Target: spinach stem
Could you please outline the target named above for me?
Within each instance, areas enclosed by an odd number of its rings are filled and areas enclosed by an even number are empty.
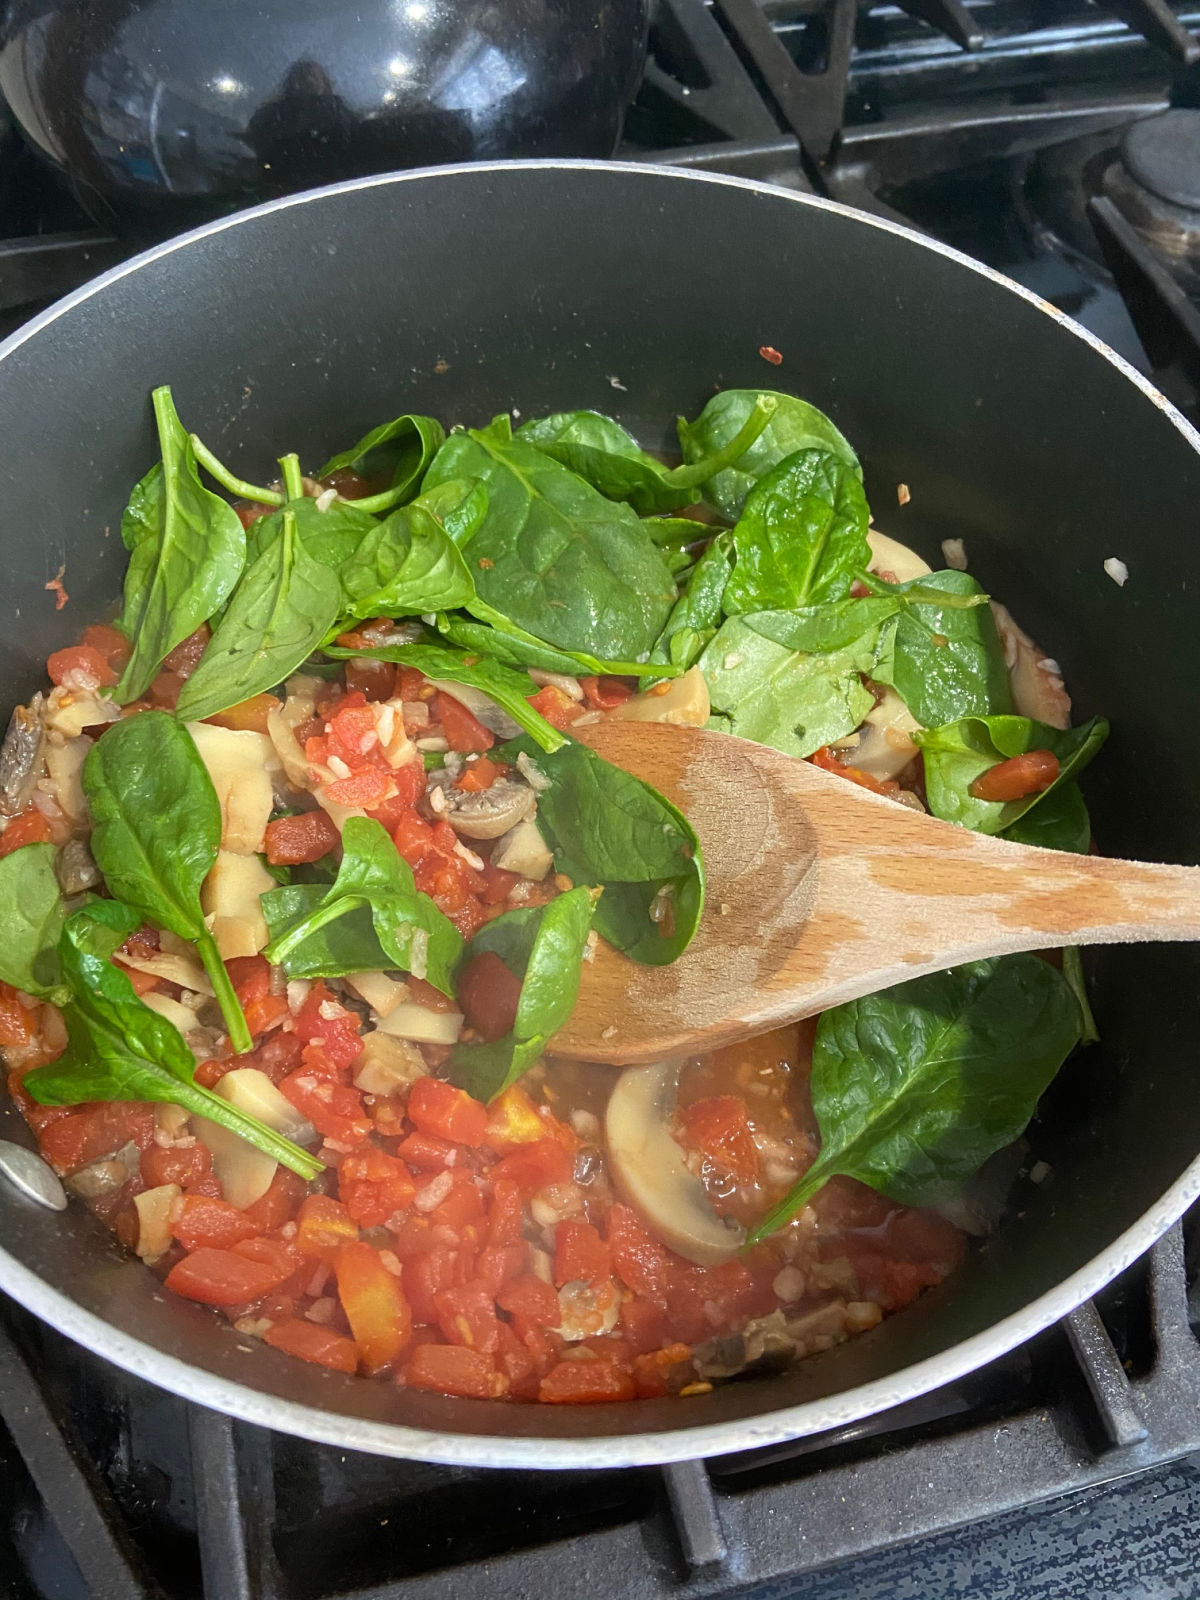
[[[206,928],[196,941],[198,952],[211,983],[229,1033],[230,1041],[236,1053],[243,1054],[252,1050],[253,1041],[240,1004],[211,932]]]
[[[1080,1008],[1082,1024],[1080,1039],[1081,1044],[1092,1044],[1100,1041],[1100,1034],[1090,1005],[1079,947],[1069,946],[1062,949],[1062,965],[1063,975],[1074,994]]]
[[[287,500],[301,499],[304,495],[303,478],[297,453],[292,453],[279,460]]]
[[[306,1180],[314,1178],[325,1166],[320,1160],[258,1119],[239,1110],[220,1096],[198,1084],[187,1085],[188,1092],[180,1095],[180,1102],[188,1102],[191,1109],[234,1132]]]
[[[754,1246],[787,1224],[834,1174],[833,1170],[825,1170],[819,1156],[817,1160],[767,1215],[760,1220],[747,1234],[745,1249]]]
[[[272,965],[286,965],[287,958],[300,943],[326,925],[367,903],[362,895],[341,895],[318,907],[267,945],[262,953]]]
[[[410,485],[406,483],[375,495],[349,501],[355,510],[377,515],[395,508],[404,500]]]
[[[258,503],[279,506],[285,503],[286,496],[279,492],[251,484],[236,477],[203,443],[194,433],[189,436],[197,462],[205,468],[214,479],[233,495]]]
[[[779,402],[772,396],[759,395],[745,422],[726,446],[704,460],[672,469],[664,474],[664,481],[675,488],[687,489],[696,487],[737,462],[764,431],[774,414]]]

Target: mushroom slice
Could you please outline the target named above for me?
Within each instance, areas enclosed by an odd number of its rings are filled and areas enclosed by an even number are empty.
[[[3,743],[0,747],[0,816],[14,817],[27,807],[42,771],[45,745],[42,712],[43,697],[39,692],[28,707],[18,705],[12,713]]]
[[[708,687],[699,667],[694,666],[677,679],[664,681],[636,695],[609,713],[610,720],[619,720],[705,727],[710,715],[710,704]]]
[[[931,573],[931,567],[913,550],[873,528],[869,528],[867,534],[871,555],[868,570],[877,573],[890,573],[896,582],[903,583]]]
[[[406,1000],[397,1006],[385,1017],[380,1019],[376,1030],[395,1038],[407,1039],[418,1043],[451,1044],[457,1043],[464,1023],[464,1015],[455,1011],[437,1011]]]
[[[223,960],[259,954],[269,941],[269,932],[261,907],[260,896],[277,885],[257,855],[237,854],[222,848],[202,887],[201,898],[202,907]]]
[[[365,1093],[389,1098],[405,1091],[420,1077],[428,1075],[428,1069],[418,1047],[411,1040],[392,1037],[377,1030],[366,1033],[363,1039],[363,1048],[355,1065],[354,1086]]]
[[[407,983],[394,980],[381,971],[347,974],[343,981],[381,1017],[385,1017],[409,996]]]
[[[215,1092],[237,1109],[255,1118],[294,1143],[307,1144],[317,1136],[311,1123],[286,1098],[267,1075],[258,1068],[244,1067],[228,1071],[216,1083]]]
[[[919,752],[910,735],[921,727],[893,688],[887,687],[878,703],[868,715],[857,734],[837,743],[836,748],[846,750],[846,757],[850,765],[881,781],[895,779]]]
[[[205,765],[220,803],[222,819],[221,848],[239,854],[248,854],[262,850],[265,830],[273,805],[272,769],[278,770],[280,761],[271,737],[252,731],[227,729],[213,724],[190,722],[186,727]]]
[[[543,881],[553,864],[553,856],[532,816],[528,816],[499,838],[491,856],[491,865],[533,881]]]
[[[669,1121],[674,1112],[681,1062],[665,1062],[646,1067],[630,1067],[622,1073],[613,1090],[606,1113],[606,1138],[612,1172],[619,1189],[664,1243],[686,1259],[703,1266],[716,1265],[735,1256],[745,1240],[744,1228],[732,1221],[719,1218],[711,1206],[701,1180],[687,1168],[682,1150],[669,1131]]]
[[[144,1190],[133,1198],[138,1222],[138,1234],[135,1248],[138,1256],[147,1261],[155,1260],[166,1252],[173,1242],[170,1228],[171,1214],[174,1206],[183,1193],[177,1184],[171,1183]]]
[[[206,1118],[196,1117],[195,1124],[197,1134],[210,1151],[213,1169],[221,1184],[224,1198],[237,1209],[244,1209],[262,1197],[270,1186],[277,1170],[277,1162],[263,1151],[250,1144],[237,1133]]]
[[[469,838],[488,840],[498,838],[531,815],[536,805],[536,795],[527,785],[511,780],[502,780],[485,789],[471,792],[452,791],[445,819],[459,833]]]
[[[1016,710],[1022,715],[1060,729],[1070,727],[1071,700],[1055,663],[1049,661],[1016,623],[1005,606],[993,601],[992,610],[1004,649]]]

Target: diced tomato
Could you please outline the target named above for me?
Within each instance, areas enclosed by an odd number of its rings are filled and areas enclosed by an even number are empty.
[[[31,806],[11,820],[0,836],[0,859],[27,845],[46,842],[52,839],[52,831],[49,821],[40,811]]]
[[[436,1172],[457,1165],[460,1153],[450,1142],[433,1135],[418,1133],[408,1134],[397,1147],[397,1153],[411,1166],[422,1172]]]
[[[413,702],[432,699],[435,691],[426,676],[410,666],[401,665],[397,673],[397,693],[403,702]]]
[[[333,781],[325,787],[324,793],[328,800],[337,805],[368,810],[379,807],[391,795],[393,784],[390,774],[380,769],[366,768],[346,778]]]
[[[230,958],[224,964],[240,1004],[244,1006],[253,1001],[265,998],[271,991],[271,967],[264,957],[259,955]]]
[[[235,731],[247,731],[268,734],[268,718],[271,711],[279,709],[281,703],[275,695],[265,692],[253,696],[205,719],[208,723]]]
[[[808,758],[813,765],[883,796],[894,792],[898,786],[893,783],[891,789],[868,773],[842,762],[828,746],[822,746]]]
[[[526,1273],[505,1284],[496,1296],[497,1304],[511,1317],[519,1335],[524,1338],[529,1328],[556,1328],[562,1320],[562,1309],[554,1287],[532,1273]]]
[[[201,1140],[196,1139],[190,1146],[162,1146],[152,1142],[140,1155],[140,1175],[147,1188],[174,1183],[186,1189],[211,1170],[211,1154]]]
[[[361,1151],[346,1155],[339,1166],[338,1175],[339,1194],[351,1218],[361,1227],[370,1228],[382,1225],[396,1212],[406,1210],[412,1203],[417,1187],[409,1168],[401,1161],[372,1145]]]
[[[186,1181],[184,1186],[187,1193],[196,1194],[218,1199],[223,1198],[223,1189],[220,1181],[213,1172],[209,1171]]]
[[[60,686],[70,678],[72,686],[87,690],[114,685],[119,677],[100,650],[84,645],[76,645],[52,653],[47,659],[46,670],[52,682]]]
[[[317,861],[332,851],[340,842],[340,835],[336,826],[324,811],[319,809],[294,816],[279,817],[268,823],[265,832],[265,848],[268,860],[273,865],[291,865]]]
[[[416,868],[414,874],[417,887],[432,898],[447,915],[462,910],[472,898],[473,869],[461,857],[443,854],[435,848],[433,852],[425,855]]]
[[[569,1219],[558,1222],[555,1234],[554,1279],[559,1286],[572,1281],[581,1280],[598,1286],[608,1281],[611,1273],[611,1252],[608,1243],[602,1238],[597,1229],[588,1223]]]
[[[639,1398],[661,1397],[672,1391],[671,1377],[675,1373],[686,1380],[693,1372],[691,1348],[685,1344],[676,1343],[649,1353],[638,1353],[633,1360],[634,1383]]]
[[[130,641],[116,628],[103,624],[92,624],[84,629],[79,642],[81,646],[95,650],[103,657],[112,671],[119,676],[130,656],[132,647]]]
[[[756,1182],[759,1172],[759,1156],[750,1130],[745,1102],[737,1095],[705,1097],[685,1108],[679,1116],[681,1142],[705,1156],[717,1169],[744,1183]]]
[[[456,980],[456,990],[460,1005],[468,1023],[486,1041],[495,1041],[510,1033],[514,1026],[521,994],[522,981],[495,951],[486,950],[474,955],[464,965]]]
[[[375,715],[361,694],[347,695],[329,722],[327,735],[329,753],[339,758],[354,770],[363,766],[364,760],[379,746],[379,741]]]
[[[513,1398],[529,1401],[537,1401],[537,1389],[543,1370],[548,1370],[548,1363],[543,1367],[534,1351],[520,1339],[511,1325],[501,1323],[500,1342],[495,1361],[508,1380],[509,1391]]]
[[[336,1255],[335,1270],[339,1298],[364,1362],[369,1369],[379,1369],[397,1360],[409,1342],[412,1323],[411,1312],[399,1280],[384,1265],[377,1251],[363,1241],[344,1244]]]
[[[201,1248],[181,1259],[169,1272],[165,1281],[167,1288],[188,1299],[215,1306],[233,1306],[253,1302],[274,1289],[282,1280],[277,1265],[267,1261],[256,1261],[231,1249]]]
[[[454,1001],[426,980],[410,977],[406,979],[410,1001],[426,1009],[442,1013],[452,1012],[456,1009]]]
[[[516,1183],[523,1193],[532,1194],[549,1185],[566,1182],[571,1176],[573,1164],[571,1156],[562,1144],[552,1139],[542,1139],[535,1142],[520,1145],[502,1158],[492,1170],[492,1180],[507,1179]]]
[[[660,1348],[666,1335],[666,1319],[664,1307],[653,1300],[636,1296],[621,1302],[619,1314],[619,1322],[622,1333],[636,1353],[640,1354]]]
[[[148,974],[126,966],[115,956],[112,961],[117,968],[124,973],[135,993],[139,997],[155,990],[162,986],[163,980],[156,975]]]
[[[178,645],[165,657],[163,665],[166,670],[186,680],[195,671],[211,637],[211,630],[208,624],[204,623]]]
[[[339,1071],[350,1067],[361,1053],[362,1041],[358,1032],[359,1023],[356,1016],[342,1007],[324,984],[318,981],[313,986],[296,1018],[296,1032],[305,1043],[319,1043],[331,1064]]]
[[[280,1238],[257,1236],[236,1243],[231,1247],[232,1253],[252,1262],[270,1267],[275,1274],[274,1288],[288,1287],[288,1280],[300,1274],[306,1279],[311,1273],[310,1265],[290,1243]]]
[[[186,679],[181,674],[164,668],[157,675],[151,683],[148,693],[151,704],[154,708],[174,710]]]
[[[522,1087],[516,1084],[506,1089],[488,1105],[488,1122],[485,1137],[486,1144],[497,1151],[506,1151],[514,1146],[538,1141],[547,1137],[547,1130],[537,1107]]]
[[[462,1090],[442,1080],[427,1076],[416,1079],[409,1093],[406,1112],[418,1131],[477,1148],[483,1144],[488,1118],[487,1108]]]
[[[268,1345],[304,1360],[346,1373],[356,1373],[359,1363],[358,1348],[354,1341],[328,1327],[322,1326],[304,1318],[289,1317],[274,1322],[264,1333],[264,1340]]]
[[[490,906],[502,904],[507,900],[517,883],[521,881],[520,875],[492,865],[488,863],[481,873],[482,883],[480,894],[484,903]]]
[[[476,1260],[475,1267],[476,1276],[485,1284],[494,1296],[499,1293],[503,1285],[526,1271],[529,1264],[529,1246],[525,1241],[501,1246],[489,1246],[482,1250]]]
[[[554,1366],[542,1380],[539,1389],[539,1398],[543,1403],[560,1404],[586,1404],[630,1400],[636,1398],[636,1389],[631,1375],[609,1360],[598,1359],[563,1361]]]
[[[17,999],[17,990],[0,981],[0,1046],[19,1047],[28,1045],[37,1033],[38,1010],[29,1010]]]
[[[405,1382],[409,1387],[469,1398],[498,1399],[506,1392],[507,1381],[494,1367],[488,1357],[477,1350],[461,1345],[426,1345],[415,1346],[405,1372]]]
[[[431,1221],[436,1225],[444,1226],[460,1232],[483,1216],[484,1208],[483,1199],[473,1178],[468,1172],[456,1170],[452,1174],[452,1183],[449,1192],[431,1214]]]
[[[413,807],[425,792],[425,771],[423,763],[419,758],[391,771],[394,792],[379,806],[372,809],[370,814],[384,826],[391,835],[405,818],[413,815]]]
[[[270,514],[273,508],[267,505],[252,502],[237,505],[233,508],[244,528],[248,530],[253,524],[263,516]]]
[[[473,896],[468,898],[457,908],[447,909],[446,914],[465,940],[469,940],[497,913],[491,908],[485,906]]]
[[[361,1094],[349,1086],[328,1078],[319,1077],[306,1067],[284,1078],[279,1085],[280,1090],[289,1101],[306,1116],[323,1137],[351,1147],[361,1144],[370,1137],[373,1125],[365,1110]]]
[[[402,1284],[415,1320],[425,1324],[435,1324],[439,1315],[435,1295],[455,1285],[456,1255],[451,1251],[442,1249],[411,1256],[403,1260]]]
[[[243,1008],[247,1026],[252,1036],[257,1037],[282,1024],[290,1015],[285,995],[269,995],[261,999],[246,1004]]]
[[[552,726],[561,731],[568,727],[580,713],[579,703],[553,684],[542,687],[536,694],[528,697],[530,703]]]
[[[634,689],[622,678],[610,676],[586,677],[579,679],[588,704],[602,711],[614,709],[628,701],[635,693]]]
[[[485,1284],[477,1280],[437,1292],[434,1298],[437,1310],[437,1323],[446,1339],[451,1343],[462,1344],[489,1354],[497,1349],[499,1341],[499,1327],[492,1295]]]
[[[488,1239],[491,1246],[503,1246],[517,1243],[521,1238],[523,1201],[520,1189],[511,1179],[500,1178],[493,1183],[489,1214]]]
[[[393,696],[395,681],[395,667],[390,663],[368,657],[346,660],[345,666],[346,680],[350,690],[362,692],[369,702],[384,702]]]
[[[495,735],[478,720],[463,703],[444,691],[439,691],[437,699],[437,716],[450,749],[462,753],[485,752],[495,745]]]
[[[277,1084],[286,1076],[301,1066],[304,1041],[293,1032],[277,1032],[257,1046],[253,1054],[235,1058],[235,1065],[255,1065]]]
[[[343,1203],[328,1196],[320,1194],[309,1194],[303,1201],[297,1218],[296,1247],[305,1255],[332,1262],[341,1245],[358,1239],[358,1228]]]
[[[505,764],[495,762],[486,756],[480,756],[477,760],[465,764],[454,784],[455,789],[468,793],[485,791],[491,787],[510,770]]]
[[[153,1106],[132,1102],[111,1102],[77,1107],[42,1130],[39,1140],[43,1156],[61,1173],[70,1174],[93,1162],[110,1156],[131,1141],[142,1151],[152,1143],[156,1124]]]
[[[1002,803],[1020,800],[1048,789],[1059,777],[1059,760],[1052,750],[1042,748],[1022,753],[992,766],[969,785],[968,793],[979,800]]]
[[[177,1215],[171,1220],[170,1231],[188,1253],[203,1247],[227,1248],[258,1233],[258,1226],[227,1201],[196,1196],[186,1196],[181,1200]]]
[[[666,1249],[648,1230],[634,1211],[619,1202],[610,1207],[607,1220],[609,1242],[614,1266],[622,1281],[637,1294],[664,1305],[672,1274],[672,1261]]]
[[[416,867],[425,857],[433,852],[433,830],[431,825],[410,811],[398,821],[393,832],[393,842],[398,852],[411,866]]]
[[[267,1190],[256,1200],[244,1208],[243,1214],[257,1225],[259,1232],[273,1233],[294,1217],[307,1191],[306,1181],[280,1164],[277,1169]]]

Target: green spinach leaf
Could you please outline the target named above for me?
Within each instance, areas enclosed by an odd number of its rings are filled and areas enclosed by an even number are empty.
[[[918,731],[911,736],[923,751],[927,794],[931,811],[943,819],[985,834],[999,834],[1033,810],[1052,803],[1056,791],[1069,785],[1098,752],[1109,732],[1108,722],[1096,717],[1079,727],[1061,731],[1023,716],[970,717],[946,726]],[[1035,749],[1050,749],[1059,760],[1059,774],[1051,788],[1021,800],[1003,803],[977,799],[969,793],[970,785],[990,768],[1011,757]],[[1052,814],[1053,825],[1064,827],[1076,824],[1077,812]]]
[[[341,594],[336,573],[310,555],[298,534],[294,512],[283,510],[279,538],[255,560],[238,585],[193,674],[183,683],[175,714],[184,721],[200,721],[281,683],[306,660],[325,636],[336,617]]]
[[[221,838],[221,815],[216,793],[195,744],[181,723],[164,711],[149,710],[112,725],[93,746],[84,763],[82,783],[94,824],[91,851],[112,895],[135,909],[145,920],[194,942],[219,1002],[234,1049],[244,1053],[253,1042],[231,982],[201,909],[200,890],[216,859]]]
[[[343,595],[340,617],[344,621],[382,616],[397,617],[458,608],[474,597],[475,584],[459,549],[437,518],[418,500],[393,512],[364,536],[354,553],[338,568]]]
[[[346,951],[352,936],[357,955],[364,952],[360,923],[340,942],[329,933],[329,926],[363,908],[369,909],[374,932],[384,959],[342,970],[373,970],[381,967],[414,971],[448,995],[453,994],[453,975],[463,949],[462,935],[428,897],[416,889],[411,868],[399,854],[383,826],[372,818],[350,817],[342,829],[343,858],[334,884],[296,921],[287,921],[288,913],[296,907],[298,885],[267,891],[260,899],[273,938],[263,953],[270,962],[284,966],[290,976],[299,976],[302,965],[306,976],[335,974],[313,972],[311,965],[322,944],[330,955]],[[315,935],[324,935],[320,945],[312,944]]]
[[[559,649],[521,628],[477,596],[469,604],[468,609],[477,621],[488,626],[479,647],[505,664],[561,672],[567,675],[623,675],[658,678],[677,675],[674,668],[649,667],[646,661],[603,660],[587,652]],[[449,619],[459,636],[454,642],[469,643],[462,630],[471,626],[468,619]],[[442,617],[436,622],[440,631],[444,631]]]
[[[599,886],[605,889],[595,913],[595,926],[601,935],[638,962],[659,966],[675,960],[689,944],[698,923],[704,899],[703,863],[697,837],[684,816],[650,785],[603,760],[590,749],[573,741],[552,752],[537,752],[524,738],[504,747],[506,753],[524,749],[551,783],[538,796],[538,823],[555,855],[556,867],[577,885]]]
[[[937,727],[970,716],[1007,713],[1011,708],[1011,689],[1003,651],[991,609],[978,583],[965,572],[949,570],[926,575],[906,584],[890,586],[873,579],[874,589],[903,596],[909,601],[899,615],[889,649],[875,674],[878,681],[892,684],[915,719],[925,727]],[[943,603],[934,599],[940,592],[947,597]]]
[[[672,610],[663,631],[651,653],[651,662],[670,663],[685,670],[693,665],[721,625],[722,619],[722,601],[731,571],[731,535],[727,532],[715,536],[692,570],[684,589]]]
[[[486,486],[477,480],[467,479],[450,479],[425,489],[419,498],[421,503],[437,520],[458,548],[464,546],[481,525],[487,513],[488,497]]]
[[[698,499],[698,486],[740,460],[769,424],[779,402],[771,395],[759,395],[735,435],[714,452],[671,470],[642,450],[624,428],[611,419],[593,411],[559,413],[522,424],[515,436],[554,458],[611,499],[629,502],[641,515],[670,510]]]
[[[61,1003],[64,996],[62,973],[57,948],[64,918],[60,889],[54,870],[56,847],[47,843],[34,843],[19,848],[0,859],[0,980],[29,994]]]
[[[1032,810],[1028,811],[1005,829],[1005,837],[1017,843],[1084,854],[1089,853],[1092,840],[1090,817],[1078,783],[1069,780],[1054,786]]]
[[[750,492],[732,535],[734,567],[724,594],[724,608],[728,615],[795,608],[847,598],[856,575],[871,559],[867,536],[869,512],[857,472],[830,450],[812,448],[796,452],[760,479]]]
[[[649,655],[676,596],[672,576],[635,513],[625,504],[610,501],[561,464],[512,434],[508,416],[499,416],[488,428],[450,436],[434,460],[424,481],[428,490],[453,479],[475,478],[483,483],[489,496],[486,517],[463,549],[481,600],[527,632],[562,650],[586,652],[602,659],[627,660]]]
[[[991,1154],[1019,1136],[1033,1114],[1039,1098],[1081,1036],[1081,1015],[1075,996],[1061,974],[1035,955],[1020,954],[973,963],[912,981],[825,1012],[818,1022],[811,1081],[812,1102],[823,1142],[817,1159],[790,1192],[748,1236],[752,1244],[780,1228],[834,1175],[852,1176],[907,1206],[934,1205],[955,1191]]]
[[[815,447],[831,451],[857,472],[857,459],[852,447],[826,415],[804,401],[788,394],[757,390],[725,390],[711,398],[695,421],[678,425],[685,464],[700,461],[725,447],[737,434],[762,398],[775,399],[776,410],[762,433],[736,463],[715,475],[704,485],[704,497],[731,523],[736,521],[752,485],[794,452]]]
[[[60,960],[72,997],[65,1009],[69,1046],[62,1057],[25,1075],[24,1086],[39,1105],[70,1105],[94,1101],[141,1101],[174,1103],[223,1125],[307,1180],[324,1170],[321,1162],[299,1146],[194,1081],[195,1058],[177,1029],[137,997],[128,976],[111,962],[112,953],[140,926],[141,914],[117,901],[98,900],[67,918],[60,940]]]
[[[488,1101],[515,1082],[543,1052],[549,1038],[569,1020],[578,993],[582,962],[597,897],[582,886],[562,894],[545,906],[509,911],[482,927],[468,945],[466,959],[490,950],[523,982],[513,1029],[505,1038],[489,1043],[458,1044],[452,1057],[451,1072],[454,1081],[477,1098]]]
[[[331,921],[306,921],[326,903],[331,885],[295,882],[266,892],[259,898],[273,944],[304,921],[309,929],[288,950],[286,969],[290,978],[340,977],[357,972],[387,970],[393,965],[375,932],[371,909],[366,903],[356,904]]]
[[[124,586],[124,607],[117,624],[130,640],[133,649],[114,693],[123,704],[144,694],[168,653],[218,611],[233,590],[245,562],[246,536],[236,512],[225,500],[202,486],[192,444],[176,413],[169,388],[161,387],[152,394],[162,458],[161,465],[140,481],[122,520],[122,535],[131,552]]]
[[[313,497],[305,495],[289,501],[285,506],[256,519],[247,532],[247,562],[254,562],[269,548],[276,545],[283,531],[283,515],[288,512],[294,518],[297,536],[311,558],[336,571],[354,556],[363,540],[380,525],[374,517],[357,510],[353,502],[335,500],[322,513]]]
[[[325,478],[337,471],[349,470],[366,479],[382,479],[389,492],[399,496],[415,494],[425,471],[445,439],[445,431],[436,419],[418,414],[406,414],[371,430],[352,447],[330,458],[320,470],[318,477]]]

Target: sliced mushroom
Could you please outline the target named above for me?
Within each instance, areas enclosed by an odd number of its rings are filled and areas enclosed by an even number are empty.
[[[121,715],[121,708],[109,697],[87,692],[75,691],[60,686],[51,691],[43,706],[43,720],[47,730],[59,734],[65,739],[74,739],[87,728],[104,725],[117,721]]]
[[[190,950],[180,953],[160,948],[154,955],[146,956],[121,953],[119,959],[122,965],[136,971],[159,978],[193,992],[205,995],[213,994],[211,983],[201,963]],[[60,852],[63,857],[72,846],[68,845]]]
[[[532,816],[528,816],[500,837],[491,855],[491,864],[495,867],[518,874],[527,880],[542,881],[553,866],[553,856]]]
[[[41,713],[44,698],[38,693],[29,706],[17,706],[12,713],[0,753],[0,816],[13,817],[27,808],[43,769],[45,737]]]
[[[84,735],[60,744],[48,740],[45,753],[48,781],[52,797],[71,823],[77,827],[88,820],[88,810],[83,790],[82,773],[84,762],[94,742]]]
[[[269,932],[261,909],[260,896],[277,885],[257,855],[242,855],[222,849],[204,883],[202,891],[202,906],[223,960],[258,954],[269,941]]]
[[[408,997],[407,984],[388,977],[381,971],[347,974],[344,981],[378,1016],[385,1017]]]
[[[265,830],[273,805],[272,769],[278,767],[279,761],[272,739],[265,734],[244,730],[233,730],[205,723],[192,722],[186,725],[212,780],[221,808],[223,849],[240,854],[248,854],[262,850]]]
[[[253,1117],[295,1143],[307,1144],[317,1136],[312,1125],[282,1094],[266,1073],[256,1067],[234,1068],[221,1076],[214,1091],[237,1109]]]
[[[1071,700],[1055,664],[1048,660],[1029,637],[1023,632],[1003,605],[992,601],[992,610],[1005,652],[1016,710],[1022,715],[1064,730],[1070,725]]]
[[[877,573],[890,573],[896,582],[907,582],[930,573],[932,569],[915,551],[873,528],[868,528],[867,538],[871,554],[868,570]]]
[[[55,861],[55,873],[64,896],[70,897],[95,887],[102,877],[87,844],[82,838],[72,838],[63,845]]]
[[[469,838],[486,840],[497,839],[532,814],[536,806],[536,795],[527,785],[513,780],[501,780],[489,788],[470,792],[454,791],[448,796],[449,805],[444,815],[455,831]]]
[[[141,997],[148,1007],[169,1022],[185,1037],[198,1026],[196,1013],[180,1001],[158,990],[150,990]]]
[[[513,738],[521,732],[520,726],[485,693],[471,686],[443,680],[430,679],[437,692],[447,694],[469,710],[483,726],[503,739]]]
[[[917,748],[909,735],[921,727],[894,689],[886,687],[880,701],[868,715],[858,732],[847,740],[839,741],[836,747],[846,751],[846,760],[855,768],[881,781],[896,778],[917,754]]]
[[[289,782],[298,788],[306,790],[310,783],[314,764],[309,762],[295,734],[287,709],[292,703],[290,698],[284,710],[270,709],[267,716],[268,734],[277,757]],[[331,776],[327,768],[320,768],[320,774],[327,777]]]
[[[133,1198],[138,1218],[138,1235],[135,1248],[137,1255],[146,1261],[154,1261],[170,1248],[172,1241],[170,1226],[172,1209],[182,1193],[179,1185],[171,1183],[144,1190]]]
[[[277,1161],[245,1140],[238,1134],[206,1118],[196,1117],[195,1122],[197,1133],[211,1153],[213,1171],[221,1182],[224,1199],[239,1209],[244,1209],[265,1194],[275,1176]]]
[[[618,720],[704,727],[708,721],[711,709],[707,684],[697,665],[678,678],[665,681],[632,697],[609,713],[611,719]]]
[[[356,1088],[365,1093],[385,1097],[393,1096],[409,1088],[418,1078],[428,1075],[428,1069],[417,1045],[407,1039],[395,1038],[375,1029],[363,1037],[363,1048],[357,1062],[353,1081]]]
[[[464,1020],[463,1014],[452,1011],[435,1011],[412,1002],[403,1002],[392,1010],[388,1016],[379,1020],[378,1031],[396,1038],[412,1040],[419,1043],[450,1044],[458,1043]]]
[[[628,1068],[620,1075],[610,1098],[606,1115],[606,1138],[612,1172],[618,1188],[662,1241],[686,1259],[701,1265],[714,1265],[732,1258],[744,1244],[745,1230],[734,1221],[716,1216],[701,1180],[688,1169],[681,1149],[668,1128],[674,1110],[681,1063],[666,1062],[647,1067]]]

